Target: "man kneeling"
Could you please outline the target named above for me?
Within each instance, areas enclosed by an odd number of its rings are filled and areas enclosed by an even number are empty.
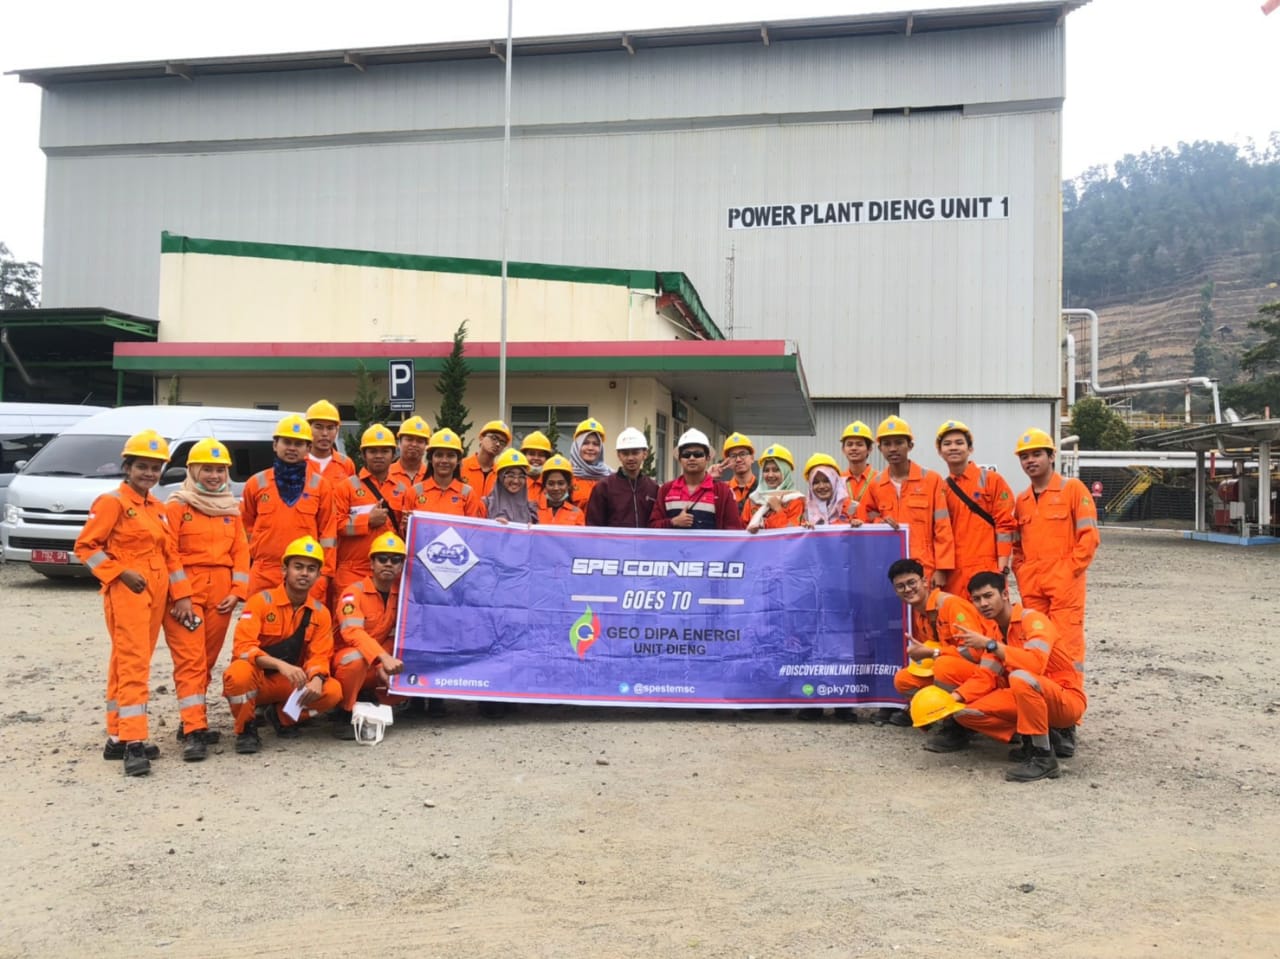
[[[1059,776],[1060,769],[1049,741],[1050,728],[1076,726],[1088,706],[1083,687],[1083,676],[1059,642],[1058,632],[1046,614],[1010,602],[1005,574],[993,572],[975,573],[968,584],[971,600],[981,615],[999,626],[1002,642],[970,630],[963,630],[960,643],[981,656],[981,668],[952,691],[950,696],[964,707],[943,722],[932,741],[934,751],[949,751],[937,747],[946,739],[953,749],[964,748],[970,729],[1004,742],[1020,736],[1020,743],[1009,754],[1014,764],[1006,773],[1006,779],[1020,783]]]
[[[278,708],[300,689],[301,716],[310,717],[337,706],[342,696],[342,688],[328,673],[333,644],[331,615],[322,604],[308,596],[321,570],[324,554],[321,545],[309,536],[293,540],[282,554],[283,585],[255,593],[246,602],[234,634],[232,660],[223,676],[223,688],[235,719],[236,753],[250,754],[261,749],[254,709],[260,710],[282,739],[298,735],[297,723]]]

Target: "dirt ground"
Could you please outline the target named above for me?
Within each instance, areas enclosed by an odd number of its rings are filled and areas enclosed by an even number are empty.
[[[1089,584],[1089,707],[1077,756],[1057,782],[1005,784],[1005,747],[990,742],[948,757],[926,753],[919,731],[774,716],[542,707],[494,721],[458,704],[444,720],[401,723],[374,749],[333,740],[326,724],[284,744],[267,732],[258,756],[236,756],[227,740],[203,764],[183,764],[173,736],[177,716],[167,651],[161,643],[153,667],[152,735],[165,752],[150,777],[128,781],[100,756],[107,643],[94,584],[47,581],[13,564],[0,570],[0,607],[9,651],[0,664],[0,850],[10,888],[0,924],[0,956],[208,956],[623,957],[1029,956],[1277,956],[1280,950],[1280,698],[1272,655],[1280,626],[1280,551],[1186,543],[1170,534],[1107,529]],[[229,741],[230,715],[220,700],[212,717]]]

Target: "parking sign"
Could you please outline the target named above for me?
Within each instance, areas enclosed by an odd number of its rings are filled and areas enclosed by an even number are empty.
[[[412,412],[415,406],[414,360],[410,359],[403,360],[390,360],[388,364],[388,397],[390,410],[394,412]]]

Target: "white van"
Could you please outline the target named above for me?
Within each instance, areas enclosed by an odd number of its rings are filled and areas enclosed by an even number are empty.
[[[64,404],[20,403],[0,403],[0,516],[3,509],[8,487],[21,466],[57,435],[76,422],[106,410],[106,407]]]
[[[11,483],[0,526],[0,544],[6,561],[28,563],[38,572],[50,577],[90,575],[73,554],[74,542],[87,519],[89,508],[98,495],[116,488],[122,480],[121,453],[126,438],[145,429],[154,429],[169,439],[172,458],[153,493],[162,501],[185,477],[186,456],[195,441],[214,436],[228,446],[232,458],[231,479],[237,492],[252,474],[273,465],[272,432],[286,411],[187,406],[136,406],[104,411],[70,426],[35,455]]]

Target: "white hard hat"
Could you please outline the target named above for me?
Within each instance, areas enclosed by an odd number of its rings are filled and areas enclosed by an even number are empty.
[[[694,428],[690,428],[681,435],[677,443],[677,449],[681,449],[687,446],[699,445],[710,451],[711,449],[711,444],[707,436],[701,431]]]
[[[619,452],[629,450],[648,449],[649,444],[644,435],[640,430],[628,426],[618,435],[615,445],[615,450]]]

